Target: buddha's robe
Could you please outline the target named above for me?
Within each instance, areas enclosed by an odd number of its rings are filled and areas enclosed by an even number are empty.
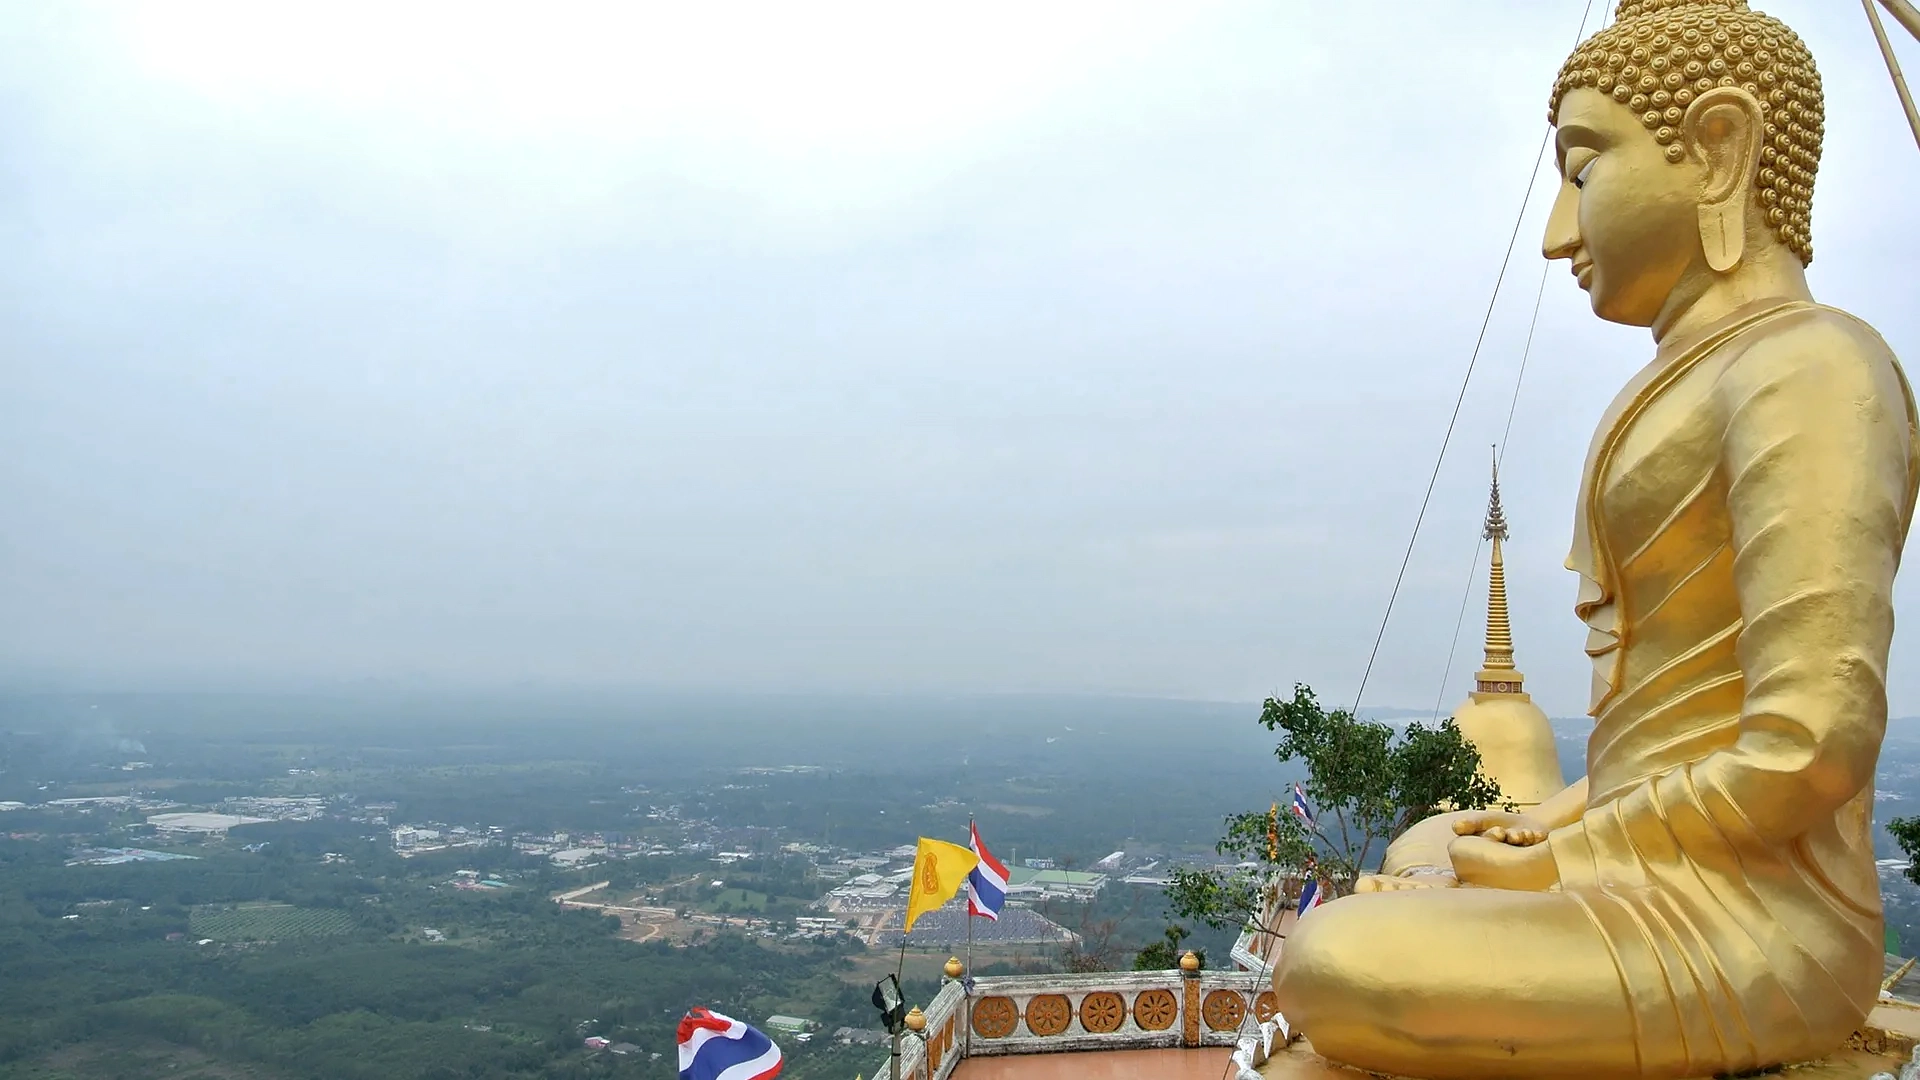
[[[1873,774],[1886,720],[1884,677],[1893,628],[1892,584],[1920,482],[1920,435],[1911,391],[1886,345],[1867,325],[1829,307],[1779,302],[1758,305],[1660,353],[1609,408],[1589,453],[1570,568],[1583,575],[1577,611],[1588,625],[1596,678],[1585,799],[1544,823],[1560,885],[1541,893],[1466,887],[1343,897],[1303,920],[1285,945],[1275,981],[1281,1009],[1323,1055],[1363,1067],[1421,1077],[1701,1077],[1823,1056],[1841,1044],[1872,1007],[1881,971],[1882,914],[1870,840]]]

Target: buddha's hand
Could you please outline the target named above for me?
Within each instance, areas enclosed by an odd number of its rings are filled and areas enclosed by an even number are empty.
[[[1547,891],[1559,883],[1557,867],[1550,847],[1535,839],[1522,846],[1503,839],[1495,839],[1483,834],[1460,836],[1449,845],[1449,853],[1456,877],[1461,884],[1520,891]]]
[[[1380,874],[1364,875],[1356,880],[1354,893],[1385,892],[1458,887],[1459,883],[1453,872],[1435,869],[1430,871],[1395,875]]]
[[[1453,831],[1460,837],[1482,837],[1488,840],[1517,847],[1530,847],[1544,842],[1547,834],[1545,829],[1521,815],[1495,811],[1487,811],[1456,820],[1453,824]]]

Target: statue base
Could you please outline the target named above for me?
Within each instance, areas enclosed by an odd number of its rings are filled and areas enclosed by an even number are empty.
[[[1909,1060],[1916,1045],[1920,1045],[1920,1006],[1899,1002],[1888,1002],[1876,1007],[1846,1047],[1821,1060],[1788,1067],[1793,1080],[1861,1080],[1878,1072],[1898,1074],[1901,1065]],[[1272,1080],[1364,1080],[1378,1075],[1335,1063],[1319,1056],[1305,1039],[1296,1039],[1282,1051],[1277,1049],[1261,1069],[1261,1075]]]

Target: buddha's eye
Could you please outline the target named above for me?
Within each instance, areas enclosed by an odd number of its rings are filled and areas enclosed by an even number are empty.
[[[1597,160],[1597,156],[1588,159],[1576,172],[1572,178],[1572,182],[1576,188],[1584,188],[1590,174]]]

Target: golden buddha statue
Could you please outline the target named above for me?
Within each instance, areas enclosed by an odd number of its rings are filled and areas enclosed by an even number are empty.
[[[1823,124],[1820,78],[1796,34],[1739,0],[1625,0],[1614,23],[1582,44],[1562,69],[1549,105],[1562,181],[1544,238],[1547,258],[1566,259],[1602,319],[1651,328],[1657,351],[1604,414],[1585,465],[1572,558],[1594,671],[1587,777],[1523,814],[1458,811],[1417,824],[1390,847],[1380,874],[1305,918],[1286,942],[1273,981],[1281,1010],[1323,1056],[1370,1070],[1429,1078],[1706,1077],[1821,1057],[1843,1044],[1877,998],[1883,920],[1870,840],[1872,780],[1886,720],[1885,673],[1893,627],[1892,584],[1920,482],[1920,432],[1911,391],[1885,341],[1858,319],[1812,302],[1803,271],[1811,257],[1809,211]]]
[[[1481,772],[1498,784],[1503,797],[1521,811],[1528,810],[1566,787],[1551,726],[1545,714],[1524,689],[1524,676],[1517,668],[1505,584],[1503,545],[1509,534],[1500,499],[1498,469],[1496,461],[1483,537],[1491,541],[1484,663],[1468,700],[1453,713],[1453,722],[1481,756]]]

